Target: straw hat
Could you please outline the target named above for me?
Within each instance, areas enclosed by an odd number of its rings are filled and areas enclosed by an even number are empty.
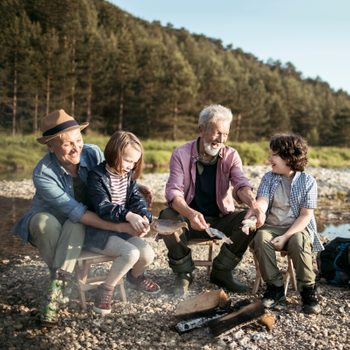
[[[41,124],[42,137],[36,139],[39,143],[44,144],[63,133],[72,130],[79,128],[83,130],[90,124],[87,122],[80,124],[72,117],[67,114],[62,108],[53,112],[49,114],[49,115],[42,119]]]

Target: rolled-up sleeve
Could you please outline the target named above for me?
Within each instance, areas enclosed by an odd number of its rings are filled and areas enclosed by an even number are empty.
[[[184,191],[185,185],[185,175],[181,158],[178,149],[173,152],[170,161],[170,173],[169,178],[166,185],[165,191],[165,195],[166,199],[169,204],[173,201],[175,197],[185,197]]]

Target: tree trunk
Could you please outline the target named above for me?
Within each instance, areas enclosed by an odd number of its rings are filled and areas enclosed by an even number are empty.
[[[75,98],[76,86],[75,82],[76,72],[75,51],[75,47],[76,41],[77,40],[73,39],[72,44],[73,48],[72,49],[71,71],[72,77],[73,77],[71,91],[71,114],[74,118],[75,114]]]
[[[13,90],[12,110],[12,134],[13,136],[16,134],[17,114],[17,73],[18,75],[17,70],[16,64],[15,62],[14,71]]]
[[[74,118],[75,114],[75,84],[73,83],[71,90],[71,94],[72,98],[71,103],[71,114]]]
[[[174,106],[173,113],[173,132],[172,139],[175,141],[177,138],[177,124],[178,110],[177,103],[176,101]]]
[[[150,108],[148,107],[146,107],[145,116],[146,114],[146,124],[145,122],[146,130],[145,137],[148,138],[152,137],[151,136],[151,117]]]
[[[123,122],[124,104],[124,95],[123,90],[120,95],[119,104],[119,115],[118,124],[118,128],[117,128],[119,131],[122,130],[123,126]]]
[[[38,92],[36,92],[35,97],[34,111],[33,124],[33,131],[35,134],[38,130],[38,111],[39,99]]]
[[[241,120],[241,113],[238,113],[237,116],[235,128],[235,141],[239,141],[240,134]]]
[[[91,106],[92,100],[92,81],[90,78],[88,85],[87,103],[87,116],[86,121],[90,123],[92,118]]]
[[[50,89],[51,87],[50,88],[51,83],[50,80],[50,76],[48,73],[47,77],[46,86],[46,115],[48,115],[50,110]]]

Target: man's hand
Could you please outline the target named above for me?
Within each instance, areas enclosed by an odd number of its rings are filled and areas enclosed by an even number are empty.
[[[204,217],[200,212],[193,210],[190,216],[188,218],[190,222],[190,225],[193,230],[199,231],[203,231],[207,228],[209,227]]]

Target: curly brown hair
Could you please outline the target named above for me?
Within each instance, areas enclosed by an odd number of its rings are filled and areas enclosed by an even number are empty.
[[[294,171],[303,171],[308,161],[307,155],[308,147],[306,140],[299,135],[293,134],[277,134],[272,137],[270,141],[270,149],[274,152],[278,154],[282,159],[286,161],[286,165],[290,167]]]

